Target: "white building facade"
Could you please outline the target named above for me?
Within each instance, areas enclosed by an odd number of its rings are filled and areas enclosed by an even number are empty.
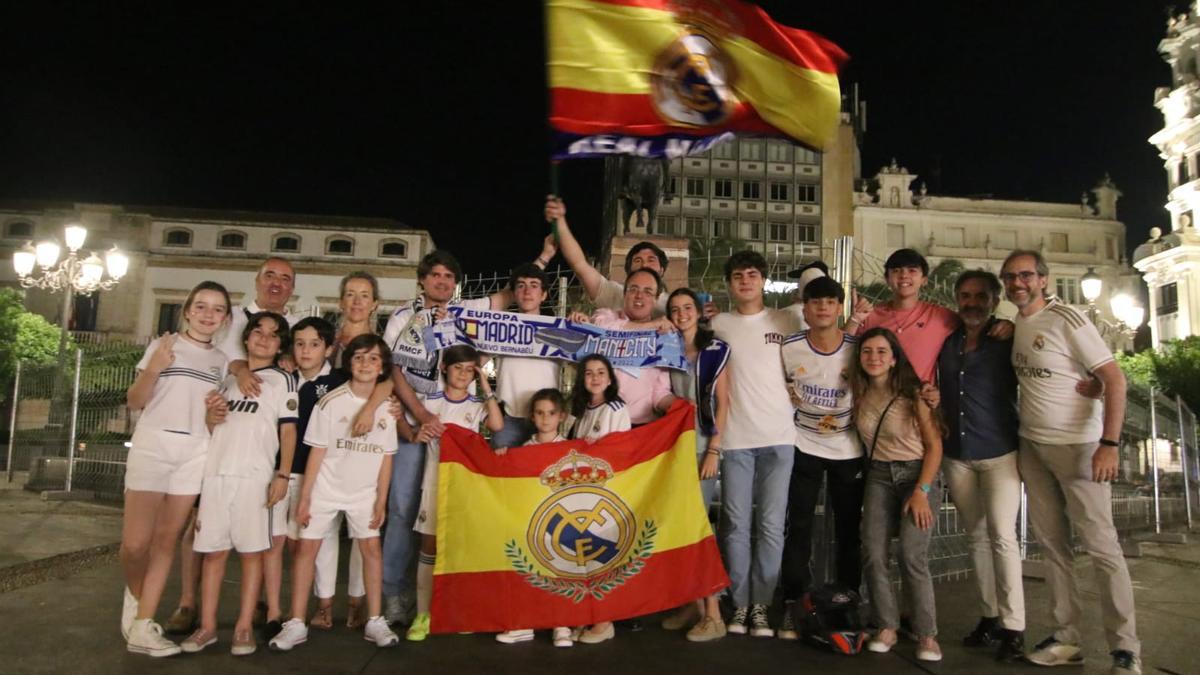
[[[1160,228],[1152,228],[1150,240],[1135,249],[1133,264],[1143,275],[1150,292],[1149,314],[1153,345],[1200,333],[1200,233],[1195,222],[1200,215],[1200,1],[1193,4],[1191,12],[1174,16],[1168,22],[1167,37],[1159,43],[1159,52],[1172,68],[1172,86],[1158,88],[1155,93],[1155,105],[1163,114],[1165,127],[1150,137],[1149,142],[1158,148],[1167,175],[1168,200],[1165,206],[1170,215],[1171,231],[1165,234]]]
[[[180,309],[190,289],[203,280],[215,280],[227,286],[236,305],[254,300],[256,269],[266,257],[275,256],[289,260],[296,270],[296,288],[288,307],[302,313],[336,313],[341,278],[350,271],[363,270],[374,274],[380,282],[380,316],[417,293],[416,266],[421,257],[435,248],[429,232],[409,228],[390,219],[321,216],[89,204],[0,204],[0,250],[7,259],[26,242],[61,238],[64,225],[78,222],[90,230],[84,250],[104,251],[116,245],[130,256],[130,271],[114,289],[76,299],[71,328],[123,338],[140,338],[176,329]],[[60,316],[62,296],[31,289],[26,296],[26,306],[56,322]],[[12,287],[20,285],[10,263],[0,271],[0,284]]]
[[[960,261],[965,269],[984,269],[998,274],[1005,257],[1016,248],[1041,251],[1050,266],[1048,290],[1070,304],[1086,310],[1088,306],[1079,281],[1091,270],[1103,280],[1102,294],[1095,303],[1101,317],[1113,321],[1109,299],[1118,293],[1136,294],[1137,275],[1126,265],[1124,251],[1125,225],[1117,219],[1117,204],[1121,192],[1105,177],[1077,203],[1055,203],[927,195],[923,187],[914,192],[916,176],[894,161],[879,171],[873,183],[855,194],[854,222],[856,282],[866,284],[882,280],[883,261],[895,250],[909,247],[923,253],[933,268],[947,258]],[[1125,340],[1117,334],[1107,337],[1114,347],[1125,346]]]

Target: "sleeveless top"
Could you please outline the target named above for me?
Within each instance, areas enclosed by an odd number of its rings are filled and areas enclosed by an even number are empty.
[[[887,412],[884,422],[879,426],[880,416],[891,400],[891,396],[870,390],[857,402],[856,425],[866,453],[870,451],[877,427],[880,435],[870,459],[892,462],[920,460],[924,458],[924,446],[918,426],[912,401],[905,397],[899,397]]]

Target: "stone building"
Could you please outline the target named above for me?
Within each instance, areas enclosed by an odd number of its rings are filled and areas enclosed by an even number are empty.
[[[294,311],[330,314],[337,308],[339,280],[348,272],[364,269],[378,277],[381,289],[380,316],[416,294],[416,265],[422,256],[435,248],[429,232],[410,228],[390,219],[71,203],[0,203],[0,253],[11,262],[12,252],[29,242],[52,238],[61,240],[65,224],[80,223],[90,231],[83,250],[102,252],[116,245],[130,256],[129,272],[114,289],[76,298],[72,319],[72,330],[95,332],[121,338],[140,338],[175,329],[185,296],[196,283],[209,279],[224,283],[237,303],[254,300],[254,279],[259,263],[269,255],[291,260],[297,272],[296,290],[289,305]],[[62,295],[33,289],[27,292],[26,306],[56,323],[61,315]],[[10,262],[0,265],[0,284],[12,287],[20,285]]]
[[[1168,197],[1165,207],[1170,215],[1170,231],[1165,233],[1161,228],[1151,228],[1150,240],[1138,247],[1133,254],[1133,264],[1141,272],[1150,292],[1149,315],[1153,347],[1166,341],[1200,333],[1200,234],[1195,221],[1200,214],[1200,2],[1195,2],[1189,12],[1173,16],[1168,20],[1166,37],[1160,42],[1158,50],[1172,70],[1172,86],[1156,88],[1154,103],[1164,116],[1164,127],[1149,138],[1149,142],[1158,148],[1167,175]]]

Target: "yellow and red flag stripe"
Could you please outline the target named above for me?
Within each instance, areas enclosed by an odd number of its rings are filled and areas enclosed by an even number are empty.
[[[570,441],[509,449],[506,455],[496,455],[480,435],[450,425],[441,439],[437,528],[438,552],[435,568],[432,625],[433,632],[486,631],[582,625],[657,612],[715,593],[729,584],[700,494],[694,432],[694,408],[681,401],[659,421],[634,430],[611,434],[596,443]]]
[[[839,47],[817,34],[777,24],[761,8],[735,0],[547,0],[548,76],[551,93],[551,126],[571,136],[614,134],[641,136],[712,136],[728,131],[784,135],[817,149],[823,146],[836,126],[841,105],[837,70],[847,57]],[[723,105],[729,106],[723,114],[701,114]],[[675,112],[688,108],[699,117],[678,116]]]

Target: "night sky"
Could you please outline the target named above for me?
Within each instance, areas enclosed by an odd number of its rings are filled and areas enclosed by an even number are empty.
[[[38,199],[391,217],[431,231],[439,245],[457,253],[470,273],[491,272],[531,258],[539,249],[541,200],[548,188],[545,74],[541,3],[513,0],[505,2],[391,3],[391,9],[340,7],[327,3],[249,6],[94,3],[4,3],[0,20],[0,200]],[[823,3],[782,0],[761,3],[779,22],[823,33],[852,55],[842,75],[843,90],[856,81],[869,108],[863,167],[868,178],[893,157],[928,182],[931,193],[1075,202],[1107,170],[1125,195],[1118,209],[1136,246],[1151,226],[1167,227],[1164,170],[1147,138],[1162,125],[1152,102],[1154,87],[1169,85],[1169,70],[1155,51],[1165,29],[1164,5],[1155,2],[973,3]],[[572,222],[593,254],[599,218],[600,161],[578,160],[562,165],[562,187]]]

